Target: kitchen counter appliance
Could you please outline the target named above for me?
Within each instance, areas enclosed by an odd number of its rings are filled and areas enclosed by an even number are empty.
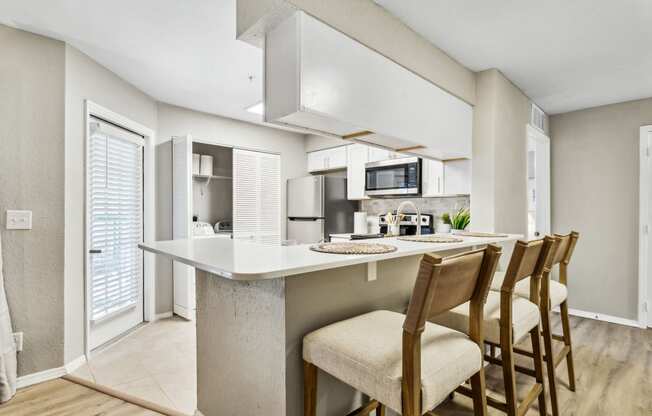
[[[316,175],[287,180],[287,214],[288,218],[287,233],[287,238],[301,244],[306,243],[315,243],[327,241],[330,234],[344,233],[349,232],[353,229],[353,213],[358,209],[358,202],[347,200],[347,178],[324,175]]]
[[[421,159],[417,157],[405,157],[401,158],[366,163],[365,168],[365,192],[367,196],[374,197],[379,197],[381,196],[390,197],[413,196],[421,194]]]
[[[417,219],[418,217],[416,213],[403,213],[404,218],[399,224],[400,235],[417,235]],[[421,234],[434,234],[434,218],[432,214],[421,214]],[[388,231],[387,214],[382,214],[379,217],[380,232],[386,234]]]

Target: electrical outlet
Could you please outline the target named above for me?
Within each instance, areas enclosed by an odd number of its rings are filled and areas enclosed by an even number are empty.
[[[6,210],[6,228],[9,230],[32,230],[32,211],[26,210]]]
[[[21,352],[23,349],[23,332],[18,332],[13,334],[17,352]]]

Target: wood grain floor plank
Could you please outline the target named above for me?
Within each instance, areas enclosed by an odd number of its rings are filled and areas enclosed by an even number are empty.
[[[62,379],[59,379],[39,384],[19,391],[14,399],[0,407],[0,416],[71,416],[161,416],[161,414],[144,409],[121,400],[98,392],[80,385]]]
[[[642,416],[652,416],[652,330],[644,330],[575,317],[571,317],[571,330],[573,335],[577,390],[574,394],[568,390],[565,363],[557,368],[560,414],[571,416],[611,416],[615,415]],[[13,400],[0,407],[0,416],[163,416],[158,413],[150,411],[69,381],[59,379],[21,390]],[[436,416],[473,416],[472,401],[456,393],[454,400],[443,404],[431,413]],[[491,395],[504,401],[504,393],[501,367],[490,366],[487,371],[487,386]],[[517,373],[517,395],[521,401],[531,386],[532,378]],[[516,360],[518,364],[531,367],[531,358],[518,356]],[[553,314],[554,329],[557,334],[561,331],[558,316]],[[529,410],[528,415],[538,415],[538,406],[536,402]],[[489,416],[504,416],[502,412],[489,408]],[[529,349],[529,341],[522,346]]]

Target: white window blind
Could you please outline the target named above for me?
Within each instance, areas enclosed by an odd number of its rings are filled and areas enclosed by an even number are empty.
[[[239,149],[234,149],[233,160],[233,233],[235,239],[247,239],[266,244],[281,244],[281,194],[280,159],[279,155],[251,151]]]
[[[93,118],[91,125],[91,135],[89,149],[89,233],[91,292],[91,321],[96,323],[124,310],[134,307],[140,298],[142,287],[143,255],[137,244],[141,242],[143,237],[143,191],[143,138],[134,134]]]

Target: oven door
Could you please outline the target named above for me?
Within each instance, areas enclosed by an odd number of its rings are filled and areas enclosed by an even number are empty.
[[[421,176],[421,162],[419,158],[415,157],[394,159],[377,162],[366,163],[365,172],[365,191],[368,196],[416,195],[420,194]]]

